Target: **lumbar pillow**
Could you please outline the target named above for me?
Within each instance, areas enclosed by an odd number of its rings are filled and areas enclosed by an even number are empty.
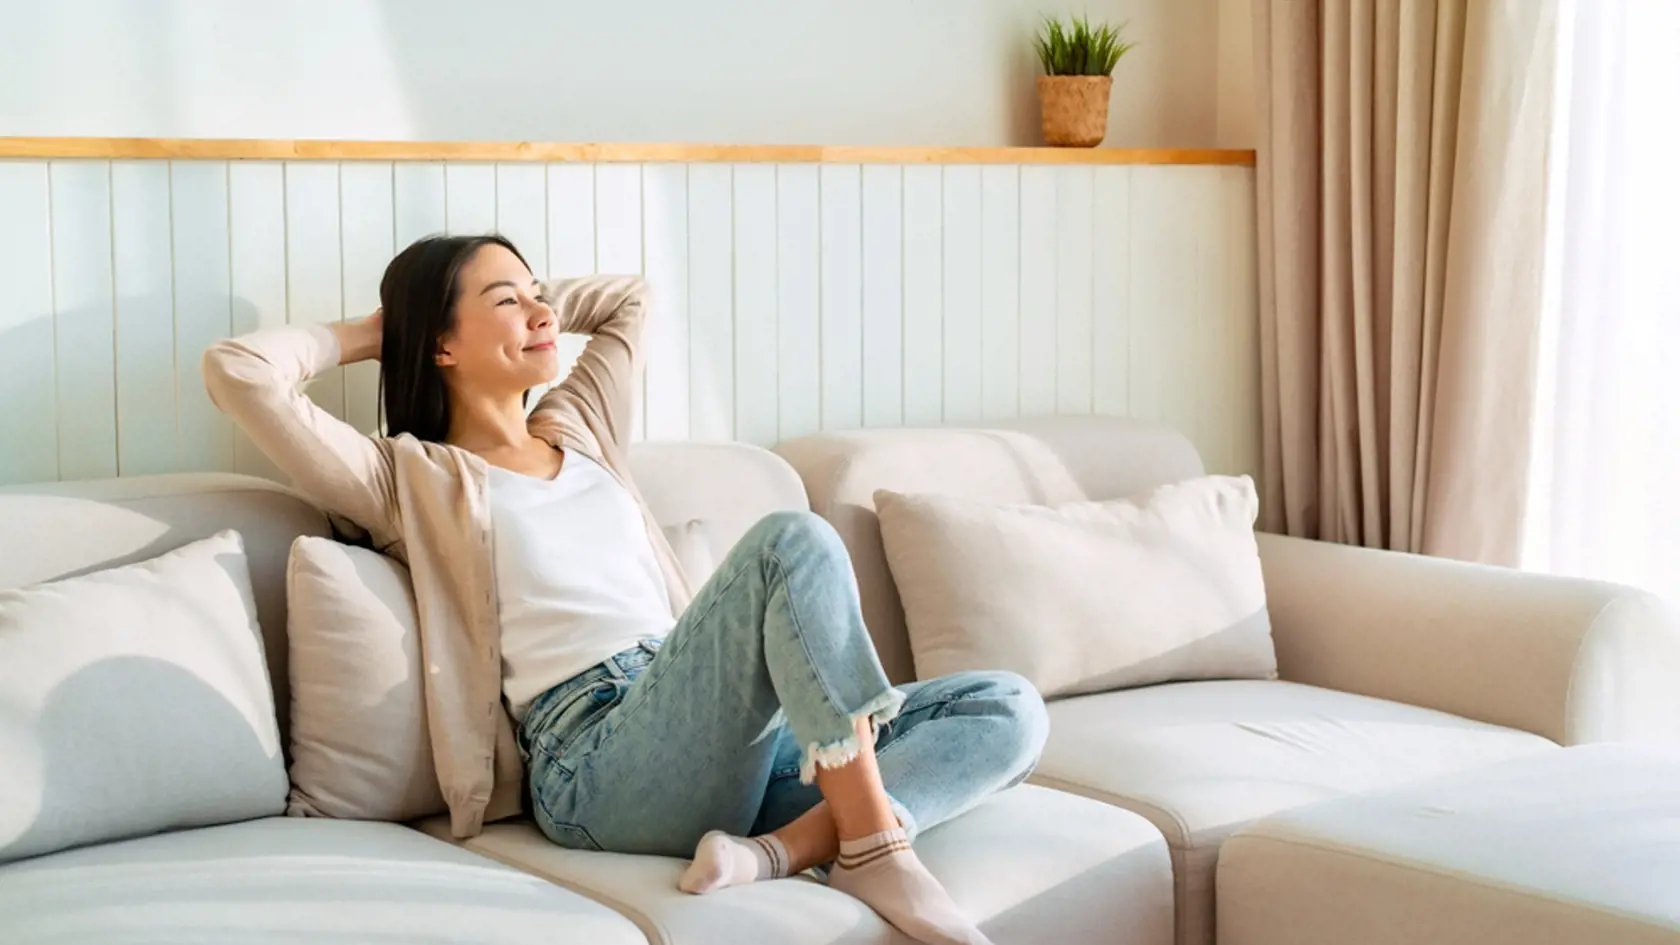
[[[243,541],[234,531],[224,531],[145,561],[0,593],[0,862],[173,829],[240,821],[283,813],[288,786]]]
[[[1162,487],[1129,499],[1044,506],[991,504],[934,495],[905,495],[883,490],[875,494],[886,558],[903,602],[918,676],[924,679],[962,670],[1003,669],[1021,673],[1048,698],[1177,680],[1220,678],[1275,678],[1276,666],[1258,550],[1252,533],[1259,502],[1249,477],[1208,476]]]
[[[423,664],[416,608],[409,572],[402,564],[375,551],[307,535],[293,542],[288,564],[288,635],[291,694],[291,790],[286,809],[290,815],[405,822],[447,810],[437,779],[422,688]],[[704,521],[694,520],[662,528],[683,569],[697,585],[715,569]]]

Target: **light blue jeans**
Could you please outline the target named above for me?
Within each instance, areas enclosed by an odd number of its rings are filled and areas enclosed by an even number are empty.
[[[894,689],[886,679],[861,618],[854,574],[842,542],[826,521],[810,513],[777,513],[763,519],[743,537],[663,641],[647,641],[547,691],[532,705],[519,731],[535,819],[548,838],[567,848],[685,857],[711,828],[741,835],[766,833],[789,823],[822,799],[811,779],[815,762],[842,763],[858,751],[853,720],[868,715],[877,723],[875,750],[885,787],[902,824],[913,835],[966,811],[989,795],[1024,780],[1037,762],[1049,727],[1042,700],[1030,682],[1005,672],[961,673]]]

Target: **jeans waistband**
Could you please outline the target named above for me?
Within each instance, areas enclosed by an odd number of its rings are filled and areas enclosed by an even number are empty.
[[[609,680],[628,683],[640,676],[660,649],[661,640],[650,638],[639,642],[637,646],[620,651],[607,659],[550,688],[534,700],[528,709],[525,717],[526,725],[543,718],[551,707],[567,704],[570,696]]]

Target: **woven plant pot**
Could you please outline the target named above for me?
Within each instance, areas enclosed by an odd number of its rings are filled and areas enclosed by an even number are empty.
[[[1046,145],[1062,147],[1096,147],[1105,137],[1112,80],[1110,76],[1047,76],[1037,78],[1041,107],[1041,127]]]

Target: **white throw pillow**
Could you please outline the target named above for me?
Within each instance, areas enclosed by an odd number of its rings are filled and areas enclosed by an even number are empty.
[[[371,550],[308,535],[293,542],[287,569],[289,663],[292,700],[290,720],[291,790],[286,809],[290,815],[393,821],[407,821],[443,812],[447,808],[438,784],[425,711],[420,637],[410,574],[401,563]],[[663,528],[685,572],[698,585],[714,568],[704,521],[695,520]]]
[[[0,593],[0,861],[180,828],[219,824],[281,814],[288,786],[243,541],[234,531],[224,531],[145,561]]]
[[[888,564],[903,602],[918,677],[924,679],[964,670],[1001,669],[1021,673],[1049,697],[1192,679],[1275,678],[1276,665],[1259,556],[1252,530],[1259,502],[1249,477],[1208,476],[1162,487],[1129,499],[1044,506],[991,504],[934,495],[904,495],[884,490],[874,494]]]

